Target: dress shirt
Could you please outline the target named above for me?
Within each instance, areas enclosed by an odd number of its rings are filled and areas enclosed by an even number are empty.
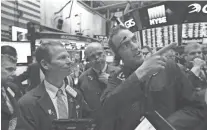
[[[57,105],[57,93],[59,89],[59,88],[56,87],[45,80],[44,81],[44,82],[46,90],[50,97],[52,101],[56,111],[57,115],[57,119],[59,119],[59,115]],[[68,104],[67,95],[65,89],[65,82],[61,88],[60,88],[63,92],[63,93],[62,97],[67,109],[67,112],[70,112],[68,110]],[[69,114],[71,113],[67,113]]]
[[[40,81],[42,82],[45,78],[45,76],[41,69],[40,70]]]

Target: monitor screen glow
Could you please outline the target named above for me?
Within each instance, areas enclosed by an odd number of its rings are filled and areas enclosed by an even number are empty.
[[[27,58],[27,56],[31,56],[31,46],[30,42],[3,42],[2,40],[1,45],[1,46],[6,45],[7,45],[11,46],[15,48],[17,52],[17,56],[18,60],[17,58],[17,63],[28,63]]]

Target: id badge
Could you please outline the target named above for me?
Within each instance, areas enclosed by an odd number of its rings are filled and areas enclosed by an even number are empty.
[[[147,118],[143,116],[141,119],[141,121],[139,125],[134,129],[136,130],[157,130]]]

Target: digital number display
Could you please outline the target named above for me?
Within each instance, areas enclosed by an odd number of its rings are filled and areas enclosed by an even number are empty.
[[[152,48],[163,47],[173,42],[177,42],[178,44],[178,26],[176,25],[171,25],[167,26],[159,27],[147,29],[146,30],[142,30],[142,34],[143,46],[148,46]]]

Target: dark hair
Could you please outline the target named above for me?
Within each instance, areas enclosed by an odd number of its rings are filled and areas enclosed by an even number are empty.
[[[128,30],[125,26],[119,25],[116,26],[111,29],[111,32],[109,38],[108,44],[109,46],[115,54],[117,58],[120,57],[117,53],[116,47],[113,42],[112,40],[114,35],[118,34],[119,31],[124,30]]]
[[[143,46],[142,49],[146,49],[145,48],[151,53],[152,53],[152,49],[148,46]]]
[[[1,46],[1,54],[6,54],[10,56],[14,56],[12,57],[17,58],[17,52],[15,48],[11,46],[7,45],[3,46]]]
[[[41,63],[42,60],[44,60],[48,62],[51,62],[51,54],[50,47],[56,46],[60,46],[64,47],[60,42],[54,41],[46,41],[42,43],[37,49],[35,53],[36,60],[39,64],[43,72],[45,72],[44,68],[42,67],[40,63]]]

